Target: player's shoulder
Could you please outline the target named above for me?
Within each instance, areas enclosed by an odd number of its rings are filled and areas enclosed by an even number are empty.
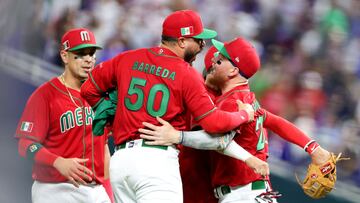
[[[30,104],[37,103],[41,103],[49,101],[52,99],[53,99],[53,97],[51,93],[54,88],[51,84],[51,81],[55,80],[53,79],[44,83],[34,90],[34,91],[30,96],[28,99],[27,103]]]
[[[57,88],[59,88],[57,84],[57,80],[59,80],[55,77],[50,80],[46,82],[41,85],[34,91],[32,95],[35,95],[44,96],[48,95],[48,93],[56,89]]]

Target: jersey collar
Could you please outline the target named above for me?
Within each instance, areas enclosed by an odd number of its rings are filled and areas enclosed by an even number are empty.
[[[154,48],[150,48],[149,51],[156,55],[162,56],[173,57],[179,58],[176,54],[169,49],[168,48],[160,47],[152,47]]]

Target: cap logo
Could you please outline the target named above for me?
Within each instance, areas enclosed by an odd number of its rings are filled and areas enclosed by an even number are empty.
[[[90,41],[90,36],[88,32],[86,31],[82,31],[80,32],[81,40],[84,41]]]
[[[237,57],[236,56],[235,61],[239,63],[239,57]]]
[[[70,48],[69,41],[70,40],[66,40],[63,44],[63,49],[66,50]]]
[[[193,35],[192,34],[194,33],[194,29],[193,26],[188,26],[190,27],[185,27],[181,28],[181,36]]]

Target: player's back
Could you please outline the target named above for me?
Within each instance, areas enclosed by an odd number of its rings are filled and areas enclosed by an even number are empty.
[[[145,49],[139,49],[125,53],[118,61],[119,66],[117,70],[116,77],[118,92],[118,102],[114,125],[114,135],[121,135],[115,137],[115,143],[121,143],[126,140],[131,140],[139,138],[138,128],[143,127],[142,122],[145,121],[156,124],[156,115],[170,122],[175,128],[183,130],[186,129],[186,112],[187,104],[191,103],[192,95],[188,94],[192,85],[197,88],[194,92],[200,92],[206,97],[206,92],[200,74],[187,63],[167,49],[159,47]]]

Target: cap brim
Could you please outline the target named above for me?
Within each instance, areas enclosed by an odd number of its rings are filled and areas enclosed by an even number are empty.
[[[68,50],[69,51],[76,51],[80,49],[88,48],[92,48],[101,49],[103,48],[97,45],[91,44],[82,44],[77,46],[76,46]]]
[[[211,39],[217,36],[217,32],[216,31],[204,28],[202,33],[198,34],[200,35],[193,36],[193,38],[202,39]]]
[[[220,53],[226,57],[231,60],[231,58],[226,49],[224,45],[225,44],[221,42],[214,39],[211,40],[211,41],[214,46]]]

